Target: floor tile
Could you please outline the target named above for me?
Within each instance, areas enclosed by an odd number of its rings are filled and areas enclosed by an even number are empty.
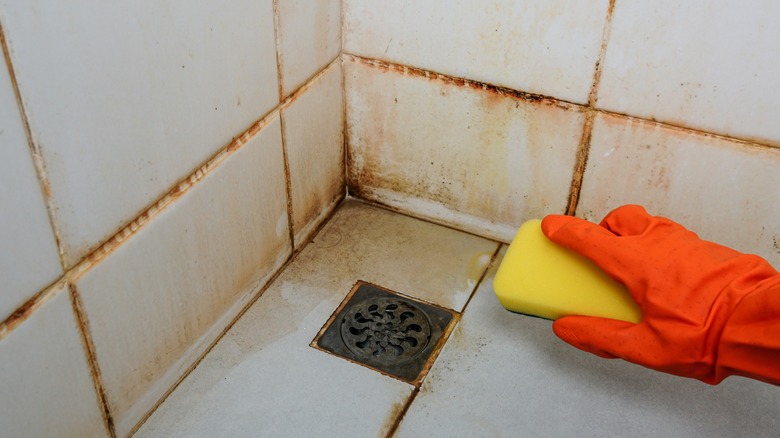
[[[636,0],[616,3],[599,86],[598,107],[614,111],[745,139],[780,145],[780,125],[776,121],[780,106],[780,83],[777,79],[780,61],[776,55],[780,50],[780,29],[775,22],[780,13],[780,3],[770,0],[752,1],[749,7],[727,0],[692,0],[683,2],[672,0]]]
[[[313,348],[309,344],[356,282],[361,279],[404,293],[451,307],[461,308],[498,244],[483,239],[351,201],[346,201],[328,224],[294,260],[142,427],[137,436],[381,436],[390,428],[412,390],[411,385]]]
[[[0,323],[36,293],[56,280],[62,273],[58,250],[44,201],[42,188],[38,181],[19,108],[5,61],[0,63],[0,207],[0,274],[3,284],[0,294]]]
[[[697,381],[659,373],[618,360],[605,360],[573,348],[555,337],[549,321],[508,312],[500,306],[492,290],[492,278],[496,268],[495,264],[467,308],[461,321],[434,365],[398,430],[397,437],[544,436],[774,436],[780,424],[776,411],[780,403],[780,388],[748,379],[731,377],[718,386],[710,386]]]
[[[344,123],[342,77],[342,72],[340,62],[332,65],[300,95],[287,107],[282,108],[282,117],[284,121],[285,143],[289,167],[292,202],[294,238],[296,249],[306,243],[311,234],[333,210],[338,202],[344,195]]]
[[[307,79],[315,74],[337,56],[341,48],[341,0],[278,0],[278,13],[279,27],[278,31],[279,45],[279,58],[283,96],[287,95],[305,83]]]
[[[549,101],[531,101],[476,86],[471,86],[365,63],[357,59],[346,57],[347,121],[350,189],[361,197],[369,199],[477,234],[505,241],[510,241],[524,220],[562,212],[566,209],[573,169],[584,121],[583,113],[574,106],[561,106]]]
[[[54,295],[22,323],[0,341],[0,401],[0,423],[2,427],[1,435],[11,437],[108,437],[97,395],[88,366],[82,340],[72,308],[68,290],[63,288],[50,292]]]
[[[267,126],[130,238],[85,273],[77,282],[91,330],[108,400],[119,436],[125,435],[154,405],[280,267],[291,253],[289,233],[280,121],[277,113]]]
[[[70,267],[171,188],[175,184],[279,103],[272,0],[238,0],[225,5],[203,0],[184,2],[139,1],[127,3],[95,2],[91,0],[21,2],[2,0],[3,25],[32,132],[43,155],[51,186],[51,195],[66,264]]]
[[[599,221],[611,210],[623,204],[643,204],[651,214],[665,216],[677,221],[696,232],[704,239],[711,240],[744,252],[756,253],[780,268],[780,149],[750,147],[728,140],[669,128],[655,123],[615,116],[599,115],[594,122],[590,151],[577,210],[577,214],[589,220]]]
[[[400,2],[388,2],[380,0],[346,0],[345,5],[345,52],[398,63],[529,92],[551,96],[578,103],[587,102],[599,53],[609,0],[593,0],[570,2],[559,0],[471,0],[443,3],[436,0],[423,0]]]

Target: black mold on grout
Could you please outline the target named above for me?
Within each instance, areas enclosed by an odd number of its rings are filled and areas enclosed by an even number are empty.
[[[104,423],[107,430],[112,438],[116,436],[113,420],[103,382],[102,376],[97,359],[88,320],[75,284],[68,283],[66,293],[68,293],[71,301],[71,305],[77,322],[93,384],[101,411]]]
[[[581,137],[578,147],[575,160],[575,165],[572,176],[565,214],[568,215],[574,215],[578,204],[582,185],[589,155],[593,124],[595,115],[593,111],[588,111],[585,115]]]
[[[52,204],[51,188],[46,171],[45,161],[34,139],[25,107],[13,65],[10,49],[5,33],[5,29],[0,21],[0,43],[2,50],[10,80],[17,104],[20,116],[30,152],[37,179],[39,184],[45,205],[50,225],[57,249],[59,261],[63,271],[67,271],[68,267],[65,261],[65,254],[59,233],[54,206]]]

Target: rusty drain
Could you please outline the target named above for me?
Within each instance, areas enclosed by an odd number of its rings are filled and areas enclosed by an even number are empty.
[[[414,300],[380,287],[359,281],[311,345],[382,371],[410,382],[419,380],[420,374],[439,340],[452,320],[452,313],[442,308]]]

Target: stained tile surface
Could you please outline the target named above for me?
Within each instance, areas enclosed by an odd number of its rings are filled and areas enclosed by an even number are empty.
[[[677,221],[696,232],[702,237],[746,252],[759,254],[780,269],[780,153],[780,149],[748,147],[731,141],[668,128],[652,123],[612,116],[598,115],[594,122],[590,151],[577,213],[588,220],[599,221],[612,209],[627,203],[644,205],[651,214],[665,216]]]
[[[777,78],[780,67],[780,58],[773,55],[780,51],[780,29],[775,22],[780,13],[780,3],[770,0],[751,1],[750,7],[726,0],[697,0],[682,2],[671,0],[616,1],[602,73],[597,106],[615,111],[746,139],[780,145],[780,126],[776,121],[780,108],[780,82]]]
[[[461,309],[498,244],[475,237],[348,200],[331,221],[301,253],[140,429],[139,436],[384,436],[413,389],[411,385],[313,348],[309,344],[357,280],[361,279],[449,307]]]
[[[1,435],[11,437],[108,437],[98,402],[98,398],[88,367],[85,353],[67,289],[60,289],[52,292],[54,296],[24,322],[0,340],[0,396],[0,423],[2,427]]]
[[[42,189],[36,175],[28,142],[7,67],[4,61],[0,63],[0,249],[0,276],[2,284],[0,288],[0,323],[36,293],[57,279],[62,273],[58,252],[45,204]]]
[[[261,131],[127,241],[84,274],[77,283],[88,317],[110,407],[119,435],[125,435],[183,373],[285,260],[291,251],[287,218],[285,182],[279,118],[276,114]]]
[[[605,0],[568,1],[530,0],[523,1],[503,0],[472,0],[444,3],[434,0],[391,2],[379,0],[345,0],[345,52],[403,64],[447,74],[555,97],[572,102],[585,103],[591,88],[609,2]]]
[[[18,1],[2,0],[3,24],[32,130],[43,155],[51,184],[51,193],[66,262],[70,266],[111,235],[237,135],[279,103],[272,0],[241,0],[225,5],[209,1],[175,2],[138,1],[121,3],[80,0],[67,3],[47,0]]]
[[[301,86],[304,82],[336,57],[341,47],[341,0],[278,0],[280,66],[282,83],[282,92],[285,96]]]
[[[506,241],[511,240],[517,229],[525,220],[565,210],[584,118],[578,108],[546,101],[533,102],[479,88],[475,88],[363,63],[348,57],[346,61],[346,75],[349,154],[349,186],[360,196],[386,204],[469,231]]]
[[[714,387],[692,380],[659,373],[618,360],[605,360],[570,347],[553,334],[550,321],[507,312],[500,306],[491,287],[495,264],[467,308],[459,326],[453,333],[399,427],[397,437],[484,436],[501,437],[530,436],[647,436],[774,436],[780,424],[777,414],[780,403],[780,387],[746,379],[733,377]]]
[[[344,121],[341,65],[338,63],[333,65],[288,107],[282,108],[287,156],[289,162],[292,198],[293,224],[296,247],[300,247],[317,227],[335,207],[336,203],[344,194]]]

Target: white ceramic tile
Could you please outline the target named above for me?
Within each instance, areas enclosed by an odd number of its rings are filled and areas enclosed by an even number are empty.
[[[345,0],[345,52],[375,58],[554,97],[574,102],[585,103],[591,88],[609,2],[605,0],[570,1],[556,0],[470,0],[444,3],[436,0],[414,0],[390,2],[379,0]]]
[[[565,211],[584,116],[576,107],[560,106],[548,101],[532,102],[491,91],[368,65],[347,59],[346,66],[347,108],[349,152],[348,173],[350,188],[357,194],[455,227],[502,240],[511,240],[520,224],[527,219]]]
[[[362,279],[399,291],[452,306],[462,306],[475,284],[471,278],[487,268],[482,253],[495,250],[496,244],[468,235],[347,200],[327,225],[149,419],[136,436],[384,436],[403,406],[412,389],[410,385],[372,370],[310,347],[310,343],[358,279]]]
[[[53,292],[53,297],[33,313],[21,324],[0,341],[0,421],[3,436],[14,437],[89,437],[108,436],[87,361],[67,290],[60,289]]]
[[[772,0],[758,0],[747,5],[726,0],[697,0],[681,2],[670,0],[642,0],[616,3],[598,97],[598,106],[622,113],[660,120],[736,137],[780,145],[780,126],[776,122],[780,109],[780,83],[777,79],[780,68],[780,60],[774,54],[780,52],[780,28],[776,24],[776,17],[780,16],[780,3]]]
[[[780,387],[746,379],[733,377],[714,387],[697,381],[659,373],[619,360],[605,360],[576,349],[561,341],[553,334],[550,321],[512,313],[502,308],[491,289],[495,265],[487,280],[479,288],[404,418],[396,437],[461,436],[644,436],[774,436],[778,430],[777,407],[780,402]]]
[[[58,251],[45,205],[41,188],[34,169],[31,155],[16,99],[5,62],[0,62],[0,249],[0,318],[1,322],[37,292],[51,283],[62,274]]]
[[[338,55],[341,48],[341,0],[278,0],[280,65],[282,77],[282,91],[285,96],[304,84],[306,80],[323,68]]]
[[[780,269],[780,149],[750,147],[726,140],[694,134],[652,123],[612,116],[600,115],[595,119],[590,152],[578,208],[578,215],[597,222],[611,210],[621,205],[631,203],[644,205],[651,214],[665,216],[681,223],[706,238],[745,252],[760,254]]]
[[[69,267],[110,236],[181,179],[278,103],[278,77],[276,64],[272,0],[241,0],[225,5],[205,0],[190,2],[159,2],[151,0],[121,3],[80,0],[66,3],[50,0],[16,1],[2,0],[3,23],[34,136],[45,158],[59,232]]]
[[[159,399],[182,374],[286,259],[290,251],[279,115],[272,117],[269,125],[132,237],[81,277],[77,283],[89,320],[96,351],[118,434],[125,435]]]
[[[309,236],[333,209],[345,191],[344,148],[344,122],[342,80],[342,72],[340,64],[335,64],[327,71],[288,107],[281,110],[284,121],[285,139],[290,172],[292,199],[293,222],[296,248],[305,243]]]

